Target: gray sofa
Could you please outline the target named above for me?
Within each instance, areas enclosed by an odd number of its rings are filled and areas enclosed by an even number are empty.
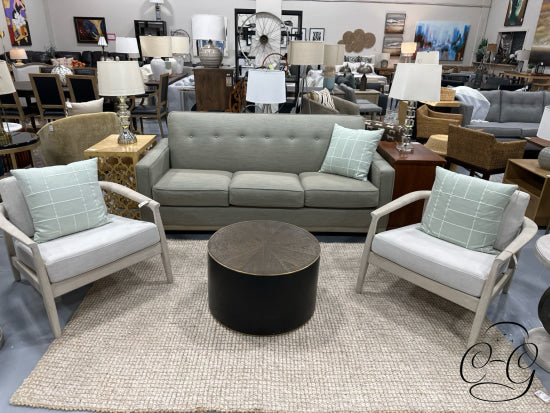
[[[364,129],[364,119],[359,116],[329,115],[251,114],[231,113],[173,112],[168,115],[168,138],[161,140],[136,166],[137,190],[161,203],[160,211],[165,228],[169,230],[214,230],[226,225],[243,220],[264,219],[285,221],[313,231],[354,232],[367,232],[370,221],[370,212],[392,200],[394,169],[376,153],[366,182],[335,175],[318,173],[329,144],[335,122],[347,128]],[[381,229],[387,225],[385,221],[380,224]]]
[[[471,121],[473,107],[470,105],[461,105],[466,109],[463,113],[465,126],[472,129],[483,129],[484,132],[490,133],[500,140],[523,138],[535,136],[539,126],[543,111],[545,106],[550,105],[550,91],[531,92],[497,90],[493,91],[480,91],[490,101],[490,108],[485,121]]]

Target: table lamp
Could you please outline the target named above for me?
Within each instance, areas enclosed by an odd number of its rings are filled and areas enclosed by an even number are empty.
[[[143,57],[151,57],[153,58],[150,63],[153,75],[153,79],[159,81],[160,79],[160,75],[166,72],[166,63],[161,57],[172,57],[171,40],[169,36],[140,36],[141,52]]]
[[[104,52],[106,45],[107,47],[107,42],[104,36],[100,36],[99,40],[98,41],[98,46],[101,46],[102,48],[102,55],[103,59],[105,58],[105,54]]]
[[[416,56],[415,63],[420,64],[439,64],[439,51],[420,51],[422,52],[418,52]]]
[[[408,101],[407,116],[405,123],[405,129],[403,139],[401,143],[397,145],[398,150],[405,152],[409,152],[413,150],[411,140],[416,114],[415,115],[417,101],[439,101],[441,84],[442,66],[433,64],[398,63],[391,87],[389,97],[395,99]]]
[[[326,44],[324,46],[324,56],[323,61],[325,66],[323,70],[323,87],[324,87],[331,91],[334,87],[335,81],[335,65],[339,65],[343,64],[345,48],[345,44],[336,44],[332,45]]]
[[[417,47],[417,43],[415,42],[404,42],[402,43],[401,44],[401,55],[405,57],[406,63],[410,62],[412,57],[416,51]]]
[[[27,59],[27,55],[25,50],[21,48],[15,48],[9,50],[9,55],[11,60],[16,60],[15,65],[23,65],[23,64],[22,60],[26,60]]]
[[[280,70],[275,70],[255,69],[247,71],[248,77],[246,95],[246,100],[253,102],[256,104],[263,104],[264,113],[271,113],[271,104],[286,103],[286,97],[285,72]]]
[[[303,66],[312,65],[322,65],[324,62],[324,43],[317,41],[291,41],[287,49],[287,60],[290,65],[300,65],[300,78],[298,92],[296,102],[298,106],[302,93],[304,80],[306,73],[302,73]]]
[[[15,88],[12,79],[11,75],[6,62],[4,61],[0,61],[0,95],[11,94],[15,92]],[[0,142],[3,144],[7,144],[11,142],[11,135],[8,130],[6,133],[3,122],[0,122]],[[4,107],[2,104],[2,112],[4,115]]]
[[[151,4],[152,3],[155,4],[156,20],[159,21],[161,20],[160,8],[160,4],[164,4],[164,0],[149,0]]]
[[[101,96],[111,96],[119,98],[119,104],[117,114],[120,119],[122,131],[118,138],[118,144],[130,144],[138,142],[135,136],[129,129],[130,123],[130,115],[126,101],[127,96],[137,95],[145,93],[144,86],[139,65],[137,61],[99,61],[97,64],[98,86],[98,91]]]
[[[216,41],[223,42],[226,40],[226,35],[225,20],[223,16],[206,14],[199,14],[192,17],[192,33],[194,41],[201,40],[207,40],[208,44],[200,48],[199,53],[199,58],[203,66],[207,68],[219,68],[223,58],[222,50],[212,43]]]
[[[190,38],[185,36],[171,36],[171,44],[173,56],[175,56],[176,65],[175,72],[179,74],[183,73],[184,60],[183,56],[189,54],[190,46]]]
[[[127,54],[129,58],[139,57],[139,51],[137,41],[137,39],[133,37],[117,37],[115,43],[115,51],[118,53],[123,53]]]

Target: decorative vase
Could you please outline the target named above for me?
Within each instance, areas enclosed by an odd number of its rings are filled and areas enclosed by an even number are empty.
[[[51,73],[54,74],[58,75],[63,86],[66,86],[66,75],[72,75],[73,73],[71,69],[63,65],[57,65],[52,69]]]
[[[550,147],[546,147],[539,152],[538,158],[538,162],[541,168],[546,170],[550,170]]]
[[[223,56],[221,51],[219,47],[215,46],[210,40],[207,45],[203,46],[199,51],[199,58],[201,62],[205,68],[218,68],[222,62]]]

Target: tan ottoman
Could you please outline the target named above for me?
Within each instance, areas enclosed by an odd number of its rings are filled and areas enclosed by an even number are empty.
[[[435,134],[430,136],[428,140],[424,145],[427,148],[431,150],[441,156],[446,157],[447,151],[448,135],[442,134]],[[448,169],[452,171],[456,171],[457,165],[447,163]]]

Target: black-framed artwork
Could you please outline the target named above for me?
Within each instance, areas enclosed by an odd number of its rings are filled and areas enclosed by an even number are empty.
[[[105,18],[103,17],[74,17],[74,22],[76,35],[78,43],[97,43],[102,35],[107,39],[106,33],[107,33],[106,29]]]
[[[291,30],[291,36],[292,40],[300,40],[304,41],[307,40],[307,33],[306,28],[302,28],[301,31],[296,27],[293,27]]]
[[[312,41],[324,41],[325,28],[310,28],[309,31],[309,40]]]

